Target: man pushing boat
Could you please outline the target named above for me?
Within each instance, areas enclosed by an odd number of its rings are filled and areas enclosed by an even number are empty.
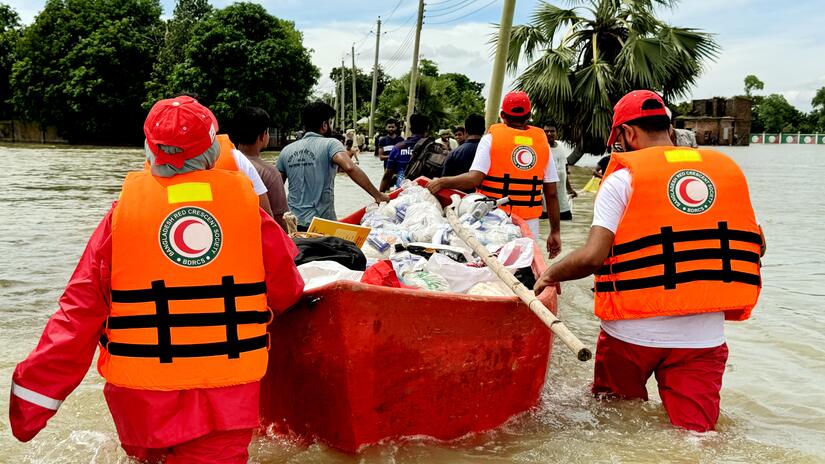
[[[559,180],[546,136],[541,128],[527,125],[531,112],[531,103],[526,93],[515,91],[507,94],[503,101],[500,115],[503,123],[493,125],[479,143],[469,172],[456,176],[439,178],[430,182],[427,187],[434,194],[446,188],[468,191],[474,189],[491,198],[510,197],[509,202],[500,207],[507,212],[518,215],[527,221],[535,240],[539,239],[539,219],[542,214],[542,192],[547,200],[550,231],[547,240],[547,250],[551,259],[561,252],[560,223],[556,184]]]
[[[220,152],[217,121],[211,112],[189,96],[156,102],[145,121],[146,155],[151,169],[128,174],[119,198],[95,230],[60,301],[60,309],[49,319],[37,348],[14,370],[9,417],[14,436],[23,442],[33,439],[84,377],[99,344],[98,370],[107,381],[104,391],[123,449],[138,460],[173,462],[246,463],[253,429],[259,427],[260,380],[266,372],[269,342],[267,326],[273,316],[298,301],[304,284],[293,262],[297,249],[282,230],[262,208],[250,182],[242,173],[213,168]]]
[[[724,320],[748,320],[761,290],[760,258],[765,252],[765,240],[752,208],[745,177],[737,165],[721,152],[674,147],[670,135],[671,128],[663,100],[654,92],[643,90],[628,93],[616,104],[608,144],[614,151],[595,200],[593,223],[586,244],[547,269],[535,286],[536,293],[559,282],[595,275],[595,315],[601,319],[601,332],[598,339],[592,390],[596,396],[647,400],[646,380],[655,373],[662,402],[673,425],[700,432],[713,430],[718,419],[722,379],[728,354],[724,333]]]

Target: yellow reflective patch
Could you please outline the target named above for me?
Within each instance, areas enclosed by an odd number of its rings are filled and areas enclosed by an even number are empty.
[[[171,185],[167,189],[167,196],[169,204],[198,201],[213,201],[211,187],[209,183],[201,182],[191,182]]]
[[[677,149],[665,151],[665,155],[667,162],[671,163],[690,162],[702,162],[702,156],[698,151],[690,149]]]
[[[533,141],[532,137],[526,136],[515,136],[514,139],[514,143],[518,145],[524,145],[531,146],[533,145]]]

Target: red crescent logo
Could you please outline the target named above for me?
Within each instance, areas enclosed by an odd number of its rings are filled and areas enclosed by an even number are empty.
[[[525,150],[520,150],[517,156],[518,160],[519,163],[523,165],[528,165],[530,162],[530,160],[525,160],[525,155],[529,154],[530,153]]]
[[[691,204],[696,205],[700,204],[705,200],[697,200],[689,196],[687,189],[688,185],[693,182],[697,182],[698,180],[694,178],[687,178],[680,184],[679,191],[680,195],[685,202]]]
[[[197,250],[193,249],[187,245],[185,241],[183,236],[187,228],[193,224],[199,223],[199,221],[191,219],[188,219],[181,222],[177,227],[174,233],[173,239],[176,246],[183,252],[188,254],[195,255],[202,253],[206,248],[204,248]]]

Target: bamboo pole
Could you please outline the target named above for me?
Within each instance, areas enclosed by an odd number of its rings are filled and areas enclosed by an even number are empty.
[[[574,353],[580,361],[589,361],[592,357],[592,353],[536,296],[532,291],[528,289],[508,270],[476,239],[474,235],[461,224],[454,209],[457,204],[457,196],[453,196],[453,204],[445,209],[446,217],[456,233],[482,260],[509,287],[554,334]]]

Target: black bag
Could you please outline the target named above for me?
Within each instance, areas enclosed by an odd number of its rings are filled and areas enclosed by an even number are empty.
[[[422,175],[431,179],[442,176],[443,166],[448,156],[448,152],[441,144],[436,142],[434,138],[426,137],[419,140],[413,148],[411,159],[405,171],[405,178],[414,180]]]
[[[294,261],[297,266],[306,263],[316,261],[334,261],[339,263],[351,270],[362,271],[366,270],[366,258],[361,250],[353,242],[336,237],[326,236],[328,237],[306,238],[293,238],[299,252]]]

